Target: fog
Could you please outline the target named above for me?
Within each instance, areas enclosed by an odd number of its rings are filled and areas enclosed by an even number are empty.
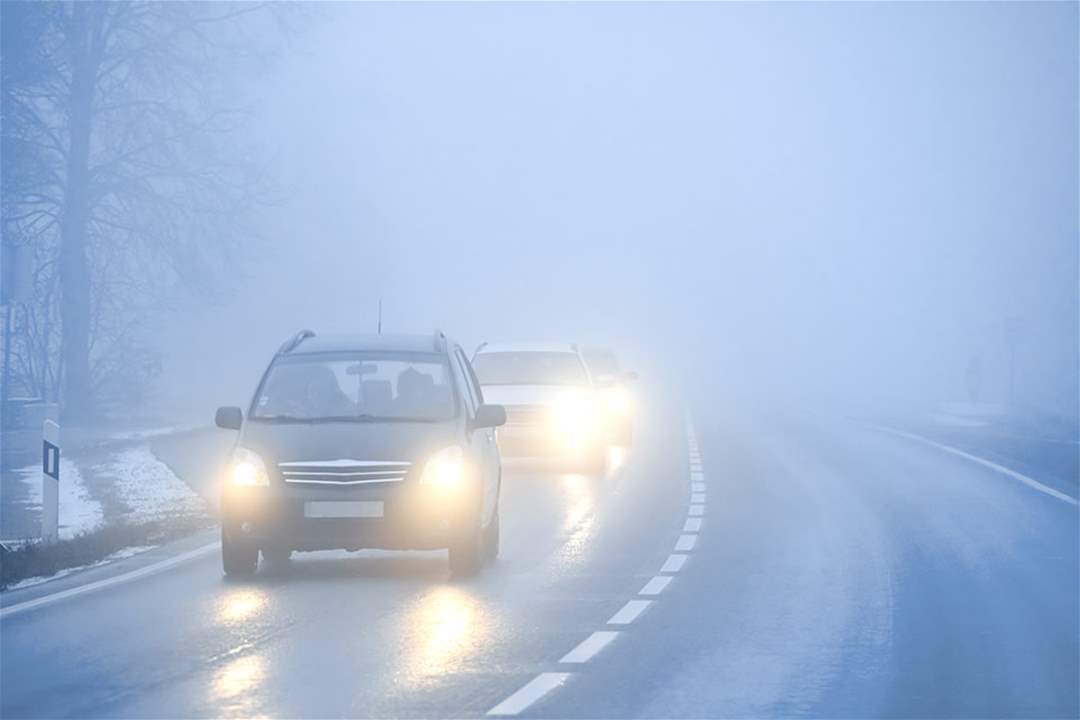
[[[245,84],[256,110],[252,131],[282,192],[260,221],[263,233],[229,272],[234,282],[227,301],[189,301],[154,329],[165,364],[155,403],[175,414],[206,419],[214,405],[245,402],[277,345],[296,330],[374,331],[381,298],[384,331],[447,331],[470,349],[482,340],[552,338],[612,344],[658,388],[675,380],[746,400],[858,407],[967,398],[965,376],[976,355],[985,375],[979,399],[1075,416],[1078,387],[1078,49],[1076,4],[640,4],[341,4],[320,6],[277,63]],[[1011,399],[1008,378],[1011,352],[1017,365]]]

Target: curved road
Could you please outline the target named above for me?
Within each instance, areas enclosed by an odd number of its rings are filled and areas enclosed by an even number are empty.
[[[482,576],[466,582],[450,581],[440,553],[302,553],[285,569],[270,569],[247,583],[224,582],[216,553],[209,551],[157,572],[6,616],[0,621],[0,716],[18,717],[388,717],[481,716],[493,711],[530,717],[700,717],[705,716],[1078,717],[1078,508],[970,461],[909,440],[853,424],[792,417],[754,425],[698,415],[695,444],[689,446],[683,419],[671,410],[656,409],[642,418],[639,443],[602,479],[519,468],[505,473],[502,558]],[[114,577],[213,541],[207,535],[105,568],[0,597],[5,609],[63,588]]]

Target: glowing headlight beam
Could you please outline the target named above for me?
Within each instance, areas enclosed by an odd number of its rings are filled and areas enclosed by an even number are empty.
[[[609,388],[605,393],[605,403],[608,411],[612,416],[621,417],[627,415],[631,409],[631,400],[629,392],[625,388],[619,387]]]
[[[580,441],[591,435],[595,429],[595,420],[594,405],[591,397],[585,394],[572,393],[561,397],[552,407],[550,413],[551,430],[565,440]]]
[[[461,485],[465,477],[465,461],[463,451],[459,446],[454,445],[442,449],[431,456],[426,465],[421,479],[421,483],[442,488],[453,488]]]
[[[229,477],[230,483],[235,486],[241,486],[248,487],[269,485],[269,478],[264,461],[256,452],[238,446],[234,452]]]

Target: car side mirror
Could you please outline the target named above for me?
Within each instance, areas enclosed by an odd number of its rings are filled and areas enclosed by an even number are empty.
[[[241,408],[233,406],[224,406],[217,409],[215,417],[215,424],[219,427],[225,429],[239,430],[242,424],[243,416]]]
[[[475,429],[500,427],[506,423],[506,413],[505,409],[502,405],[490,404],[482,404],[477,408],[475,416],[472,422],[472,428]]]

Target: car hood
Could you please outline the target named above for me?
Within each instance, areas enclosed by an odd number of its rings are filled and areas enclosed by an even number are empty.
[[[367,422],[299,423],[249,422],[245,424],[238,444],[258,453],[268,465],[286,462],[344,460],[406,462],[422,462],[432,453],[457,441],[457,422],[429,423],[395,422],[389,423]]]
[[[484,402],[509,406],[533,405],[548,406],[555,404],[559,399],[569,394],[588,392],[588,388],[577,386],[553,385],[483,385],[482,389]]]

